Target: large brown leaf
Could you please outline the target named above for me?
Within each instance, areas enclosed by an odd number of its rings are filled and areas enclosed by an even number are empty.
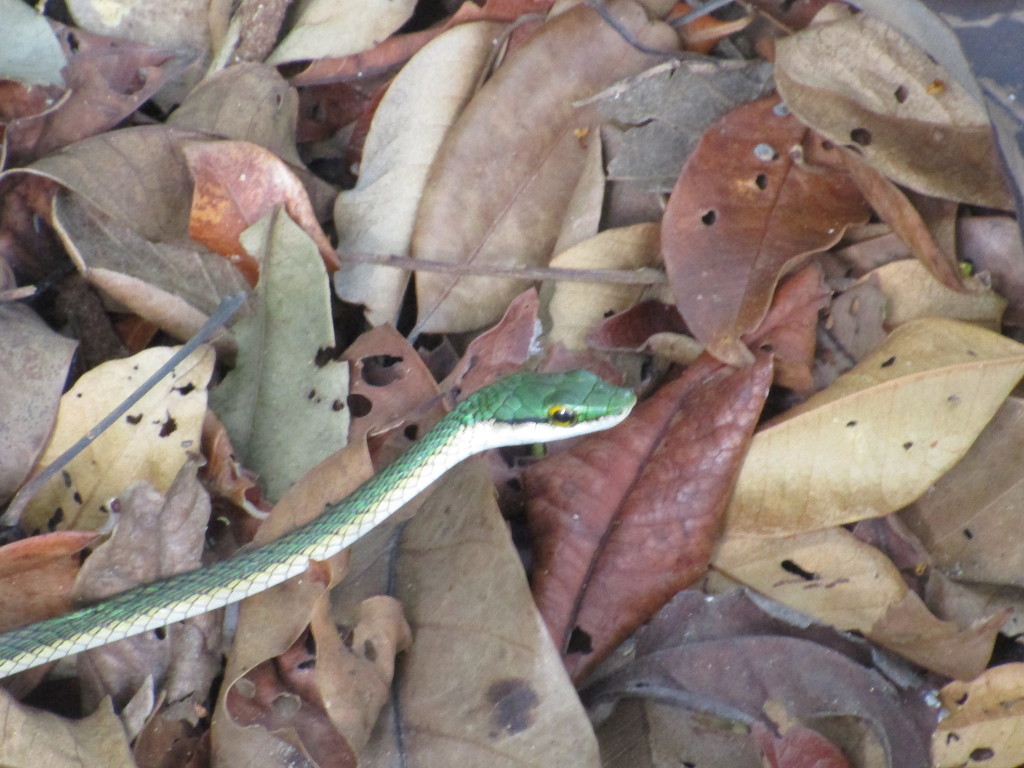
[[[553,19],[523,45],[478,93],[449,132],[430,175],[414,228],[412,250],[414,257],[480,266],[536,266],[549,258],[586,157],[589,144],[596,140],[599,118],[593,106],[574,106],[620,79],[638,73],[655,61],[626,42],[594,9],[582,3]],[[497,319],[513,297],[524,289],[521,281],[430,273],[417,276],[418,319],[416,333],[476,329]],[[671,50],[679,43],[673,31],[661,22],[649,22],[643,9],[629,0],[611,0],[605,7],[638,42],[651,48]]]
[[[772,363],[765,355],[754,366],[736,370],[704,356],[679,379],[663,387],[655,396],[637,408],[628,422],[531,468],[525,475],[536,547],[535,598],[572,675],[580,678],[677,592],[694,581],[707,567],[725,505],[771,381]]]
[[[800,257],[835,245],[849,224],[866,221],[869,209],[849,175],[825,165],[811,164],[801,158],[822,152],[815,137],[781,106],[775,97],[740,106],[710,128],[689,158],[671,196],[662,226],[662,248],[668,277],[680,311],[694,335],[719,359],[736,364],[750,362],[750,354],[739,338],[756,327],[764,317],[779,279]]]

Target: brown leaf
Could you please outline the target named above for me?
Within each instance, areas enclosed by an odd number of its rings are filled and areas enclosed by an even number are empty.
[[[763,355],[754,366],[737,370],[705,357],[635,410],[628,422],[603,434],[581,441],[568,451],[530,468],[525,476],[536,555],[534,587],[536,601],[573,677],[581,678],[666,601],[705,572],[729,494],[770,383],[771,359]]]
[[[938,725],[932,739],[934,765],[943,767],[984,764],[999,768],[1011,768],[1019,764],[1020,757],[1024,752],[1024,708],[1020,693],[1024,684],[1024,663],[1010,663],[990,669],[973,681],[967,682],[954,681],[939,691],[940,699],[948,714]]]
[[[67,88],[35,88],[26,94],[17,118],[9,112],[20,94],[12,93],[13,82],[4,85],[7,123],[4,138],[8,148],[7,166],[18,166],[68,145],[112,128],[131,114],[185,68],[187,62],[180,52],[157,48],[137,42],[109,37],[51,22],[68,63],[62,71]],[[38,99],[34,110],[29,102]]]
[[[751,355],[739,338],[758,326],[768,309],[776,283],[803,255],[828,248],[839,240],[848,225],[867,220],[868,208],[849,176],[823,165],[810,166],[795,161],[815,150],[815,137],[792,116],[781,112],[777,97],[740,106],[709,129],[687,162],[668,203],[662,230],[662,246],[668,278],[681,313],[695,336],[706,345],[709,352],[727,363],[749,363]]]
[[[425,259],[477,265],[534,266],[547,262],[592,142],[597,140],[598,117],[594,106],[573,106],[623,77],[637,73],[655,60],[638,52],[593,9],[582,3],[553,18],[517,50],[470,102],[447,135],[427,183],[414,228],[412,255]],[[496,280],[490,277],[459,277],[436,272],[417,275],[418,318],[414,333],[476,329],[493,321],[524,286],[523,281]],[[671,51],[679,40],[671,29],[660,22],[649,22],[643,9],[629,0],[611,0],[605,7],[640,44]]]
[[[254,285],[259,272],[259,264],[249,257],[239,240],[241,233],[268,213],[275,205],[282,203],[295,222],[313,239],[328,270],[336,270],[341,264],[316,219],[304,187],[295,175],[281,159],[256,144],[239,141],[186,142],[183,150],[195,184],[189,224],[189,235],[214,251],[230,258]]]

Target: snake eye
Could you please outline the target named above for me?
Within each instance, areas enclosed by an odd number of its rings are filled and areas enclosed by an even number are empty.
[[[550,425],[561,427],[569,427],[575,425],[578,421],[579,417],[577,411],[562,405],[554,405],[549,408],[547,412],[547,420]]]

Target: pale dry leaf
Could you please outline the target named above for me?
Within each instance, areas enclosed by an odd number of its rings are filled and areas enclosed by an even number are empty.
[[[415,8],[415,0],[306,0],[300,4],[294,26],[284,39],[266,60],[268,64],[281,64],[294,61],[341,57],[370,49],[393,34],[410,18]]]
[[[159,382],[122,417],[66,465],[59,475],[48,481],[27,506],[20,524],[32,532],[70,528],[89,530],[100,528],[109,522],[109,502],[133,483],[143,480],[165,493],[190,454],[199,452],[201,428],[207,405],[206,386],[213,371],[214,353],[208,345],[195,351]],[[177,348],[158,347],[147,349],[129,358],[111,361],[85,373],[61,399],[53,435],[38,464],[46,467],[123,401],[174,354]]]
[[[830,23],[814,26],[778,41],[775,71],[777,86],[786,103],[801,120],[839,145],[855,144],[868,162],[893,180],[927,195],[1005,209],[1013,208],[995,148],[992,130],[983,108],[935,60],[909,42],[903,35],[866,13]]]
[[[572,197],[569,202],[558,238],[552,250],[553,254],[559,254],[585,240],[598,234],[602,215],[606,183],[602,142],[593,142],[588,148],[588,153]]]
[[[964,278],[968,291],[955,291],[938,281],[919,260],[899,260],[882,266],[865,276],[861,281],[869,281],[880,289],[886,299],[885,324],[892,329],[911,320],[928,317],[940,317],[972,323],[997,332],[1007,301],[975,278]]]
[[[906,323],[895,331],[877,350],[823,391],[786,413],[784,418],[754,436],[725,518],[728,532],[782,535],[814,530],[890,513],[912,502],[963,456],[1024,373],[1024,346],[978,327],[936,317]]]
[[[566,281],[556,283],[548,307],[551,318],[551,328],[548,338],[548,343],[559,343],[572,350],[581,350],[587,347],[586,336],[602,319],[635,305],[644,295],[647,286],[609,283],[595,284]],[[656,224],[639,224],[634,226],[607,230],[570,248],[552,259],[550,266],[557,268],[586,270],[595,269],[617,269],[626,270],[657,266],[660,261],[660,227]]]
[[[107,768],[136,768],[124,728],[109,700],[105,700],[91,715],[79,720],[72,720],[21,704],[5,691],[0,691],[0,722],[4,723],[0,737],[0,763],[11,768],[38,768],[42,766],[103,766]]]
[[[993,768],[1016,768],[1024,751],[1024,701],[1021,697],[1021,691],[1024,687],[1024,663],[1011,663],[992,668],[971,682],[954,681],[940,690],[939,697],[949,714],[938,725],[932,739],[933,767],[938,768],[957,768],[961,766],[982,765]]]
[[[460,24],[429,43],[412,58],[391,83],[376,110],[363,149],[359,180],[354,189],[338,194],[334,208],[334,219],[343,266],[332,276],[336,293],[344,300],[364,306],[367,319],[373,325],[396,322],[409,277],[405,270],[344,260],[345,252],[408,256],[415,216],[432,162],[449,127],[474,92],[484,67],[489,61],[502,25],[486,22]]]
[[[241,240],[251,254],[260,254],[261,277],[252,298],[253,311],[233,327],[240,347],[238,365],[212,394],[211,404],[229,432],[233,445],[248,467],[259,473],[268,497],[275,500],[314,465],[346,444],[349,423],[347,366],[330,356],[320,359],[335,343],[326,271],[315,244],[281,207],[244,232]]]

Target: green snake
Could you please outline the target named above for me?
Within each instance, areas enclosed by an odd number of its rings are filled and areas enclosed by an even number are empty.
[[[0,635],[0,677],[211,611],[258,593],[304,572],[311,560],[324,560],[357,541],[452,467],[473,454],[496,447],[544,442],[606,429],[624,420],[635,402],[635,395],[629,390],[613,386],[586,370],[557,374],[520,372],[474,392],[458,405],[403,456],[307,524],[270,543],[200,569],[189,571],[129,590],[97,604]]]

